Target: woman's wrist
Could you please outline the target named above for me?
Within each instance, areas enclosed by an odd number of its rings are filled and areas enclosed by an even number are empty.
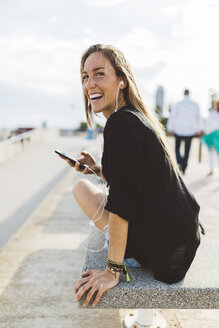
[[[123,263],[117,262],[115,262],[111,260],[108,257],[107,263],[106,270],[116,277],[117,278],[118,277],[119,279],[121,271],[123,272],[124,271],[124,267]]]
[[[120,262],[115,262],[111,260],[108,257],[107,264],[106,270],[107,270],[117,278],[118,273],[119,274],[118,279],[120,276],[121,272],[126,276],[126,280],[127,282],[131,281],[129,274],[130,273],[133,280],[135,280],[135,278],[132,273],[128,271],[127,266]]]
[[[119,280],[120,276],[121,273],[119,272],[115,272],[109,269],[108,266],[107,266],[105,270],[105,271],[108,275],[110,278],[114,279]]]

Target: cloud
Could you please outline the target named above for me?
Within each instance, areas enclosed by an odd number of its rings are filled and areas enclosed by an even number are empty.
[[[60,23],[60,20],[58,16],[52,16],[51,19],[52,23],[56,24]]]
[[[27,37],[16,37],[8,38],[0,37],[0,47],[2,50],[0,54],[0,68],[2,73],[0,76],[0,82],[13,85],[14,86],[20,86],[41,91],[45,93],[65,95],[69,92],[69,87],[66,86],[76,81],[75,77],[78,76],[79,81],[79,67],[80,47],[75,43],[69,41],[59,40],[52,38],[43,39],[29,36]]]
[[[127,0],[87,0],[86,3],[86,5],[93,6],[105,7],[118,5],[122,3],[129,1]]]
[[[45,39],[33,36],[24,36],[22,37],[0,37],[0,47],[2,51],[0,53],[0,94],[1,104],[0,108],[1,126],[15,126],[16,121],[21,124],[38,125],[45,119],[49,118],[49,123],[53,122],[54,126],[76,126],[80,120],[79,116],[83,116],[83,103],[81,95],[81,85],[79,68],[80,64],[80,58],[84,42],[59,40],[49,37]],[[73,103],[76,108],[71,109]],[[10,118],[8,118],[10,112]],[[74,114],[74,120],[72,114]]]
[[[124,48],[124,52],[136,68],[137,67],[150,67],[154,62],[152,53],[157,49],[158,44],[154,36],[152,31],[144,27],[134,27],[131,31],[122,36],[123,37],[118,38],[117,43],[120,49],[123,50]]]
[[[157,74],[161,72],[162,68],[163,70],[167,64],[167,62],[160,60],[162,61],[156,61],[153,65],[146,67],[138,67],[134,68],[135,74],[140,78],[150,79],[156,77]]]
[[[219,0],[207,0],[207,3],[209,7],[219,7]]]
[[[179,17],[182,13],[182,11],[186,5],[186,3],[182,2],[181,4],[177,3],[169,5],[166,6],[162,8],[162,13],[167,16],[171,18],[175,18],[174,19]]]

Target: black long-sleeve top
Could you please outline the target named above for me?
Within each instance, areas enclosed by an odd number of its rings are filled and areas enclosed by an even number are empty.
[[[125,257],[133,257],[144,267],[151,265],[156,279],[169,283],[177,282],[184,277],[194,257],[200,241],[198,215],[200,209],[195,199],[187,189],[181,177],[177,178],[165,148],[151,124],[143,114],[134,108],[122,107],[119,111],[115,112],[108,118],[104,131],[104,149],[102,159],[102,165],[103,173],[110,187],[107,203],[105,207],[108,211],[116,214],[129,222],[128,237]]]

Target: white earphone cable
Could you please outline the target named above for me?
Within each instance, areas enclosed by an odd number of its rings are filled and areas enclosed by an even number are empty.
[[[118,89],[117,87],[116,100],[115,113],[118,109],[118,98],[120,89],[120,85],[123,85],[124,83],[124,81],[121,81],[119,84]]]

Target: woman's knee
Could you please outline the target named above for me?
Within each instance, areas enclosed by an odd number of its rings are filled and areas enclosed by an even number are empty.
[[[73,196],[76,197],[77,197],[78,194],[82,192],[84,192],[82,191],[86,188],[87,184],[87,180],[85,179],[80,179],[78,180],[77,180],[73,186],[72,191]]]

